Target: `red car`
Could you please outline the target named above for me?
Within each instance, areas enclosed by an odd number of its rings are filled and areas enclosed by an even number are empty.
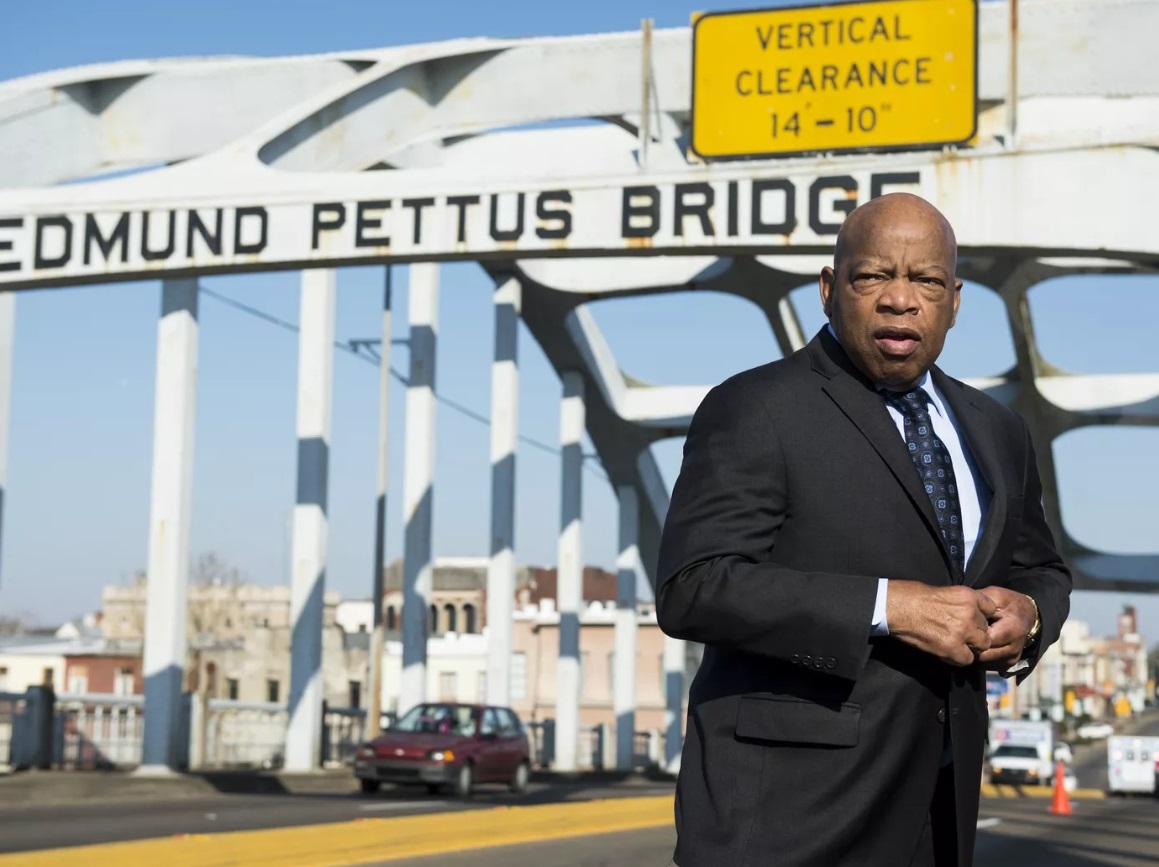
[[[359,747],[355,755],[355,774],[364,793],[375,793],[383,782],[425,785],[432,794],[449,786],[457,796],[467,797],[476,783],[506,783],[514,793],[526,790],[530,776],[530,751],[527,735],[517,715],[508,708],[448,703],[430,703],[416,706],[376,739]]]

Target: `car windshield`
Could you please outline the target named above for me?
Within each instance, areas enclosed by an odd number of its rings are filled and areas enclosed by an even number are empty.
[[[1003,745],[997,748],[993,754],[993,758],[1020,758],[1035,759],[1039,757],[1036,748],[1029,746]]]
[[[435,704],[425,704],[414,707],[398,720],[389,730],[396,732],[448,734],[471,737],[475,735],[476,728],[473,708],[466,706]]]

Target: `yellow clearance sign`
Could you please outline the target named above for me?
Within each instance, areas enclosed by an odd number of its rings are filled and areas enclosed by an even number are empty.
[[[976,122],[977,0],[889,0],[820,6],[702,14],[695,22],[693,31],[692,148],[702,158],[781,156],[800,153],[920,147],[963,143],[974,137]]]

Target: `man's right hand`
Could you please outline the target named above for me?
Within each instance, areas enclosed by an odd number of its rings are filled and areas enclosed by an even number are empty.
[[[975,662],[977,655],[991,647],[987,620],[995,614],[996,605],[981,592],[961,585],[937,587],[914,581],[888,580],[886,620],[890,635],[946,662],[958,666],[966,666]]]

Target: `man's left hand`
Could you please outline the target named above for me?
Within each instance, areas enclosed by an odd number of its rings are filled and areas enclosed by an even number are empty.
[[[978,656],[978,660],[989,670],[1003,673],[1021,659],[1029,633],[1034,624],[1035,616],[1034,606],[1025,595],[1000,586],[979,588],[979,591],[993,601],[997,609],[995,615],[989,619],[989,633],[992,646]]]

